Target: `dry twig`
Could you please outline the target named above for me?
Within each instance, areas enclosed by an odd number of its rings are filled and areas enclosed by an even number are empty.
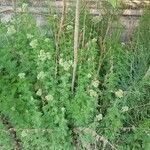
[[[80,10],[80,0],[77,0],[76,3],[76,11],[75,20],[75,24],[74,39],[74,60],[73,71],[72,80],[72,84],[71,89],[73,93],[74,91],[75,82],[76,74],[77,67],[78,57],[78,46],[79,32],[79,16],[80,12],[79,14]]]
[[[97,140],[95,141],[99,141],[103,142],[104,147],[108,144],[112,149],[117,150],[115,146],[110,143],[105,137],[96,133],[97,132],[89,128],[83,128],[79,127],[81,128],[75,128],[74,131],[76,133],[82,132],[88,134],[89,134]]]

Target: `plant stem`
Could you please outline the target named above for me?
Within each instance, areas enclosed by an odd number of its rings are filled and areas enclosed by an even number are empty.
[[[58,72],[58,66],[60,51],[60,46],[59,48],[60,44],[60,40],[63,28],[64,28],[64,23],[66,18],[67,4],[67,0],[63,0],[63,5],[62,16],[60,22],[58,34],[57,34],[55,39],[57,40],[55,40],[56,44],[56,61],[55,74],[55,78],[57,76]]]
[[[80,12],[79,14],[80,8],[80,0],[77,0],[76,3],[76,8],[75,23],[74,38],[74,58],[73,73],[72,80],[72,84],[71,89],[73,93],[74,91],[75,82],[76,74],[77,67],[78,57],[78,46],[79,32],[79,20]]]

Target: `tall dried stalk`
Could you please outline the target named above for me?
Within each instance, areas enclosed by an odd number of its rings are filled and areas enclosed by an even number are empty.
[[[103,61],[105,57],[105,53],[106,47],[105,46],[106,42],[106,38],[108,34],[109,30],[111,26],[111,18],[110,20],[109,18],[107,27],[103,40],[101,36],[100,38],[100,45],[101,47],[100,52],[99,65],[98,63],[97,77],[98,77],[100,71],[103,63]]]
[[[62,15],[60,22],[58,34],[55,36],[56,50],[56,61],[55,74],[55,78],[57,76],[58,72],[58,64],[59,60],[60,50],[59,51],[60,47],[59,48],[60,44],[60,40],[61,36],[64,26],[66,17],[67,5],[67,0],[63,0],[63,4]]]
[[[72,80],[72,84],[71,89],[73,93],[74,91],[75,81],[76,77],[76,73],[78,60],[78,47],[79,33],[79,22],[80,12],[79,14],[80,8],[80,0],[76,0],[76,8],[75,23],[74,38],[74,60],[73,71]]]
[[[150,67],[149,67],[145,75],[144,74],[144,79],[146,79],[150,77]]]

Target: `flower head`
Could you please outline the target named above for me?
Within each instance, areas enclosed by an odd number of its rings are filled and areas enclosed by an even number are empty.
[[[61,109],[62,112],[65,112],[65,108],[63,106]]]
[[[42,71],[38,73],[37,78],[39,80],[40,80],[44,79],[45,75],[46,74]]]
[[[24,129],[21,133],[22,138],[23,137],[26,137],[28,135],[26,131]]]
[[[36,95],[41,96],[42,96],[42,89],[38,89],[38,92],[37,90]]]
[[[53,17],[55,19],[59,18],[58,17],[57,14],[54,14]]]
[[[122,108],[122,112],[127,112],[129,109],[129,107],[127,106],[123,106]]]
[[[12,35],[16,33],[15,27],[12,25],[8,27],[7,32],[8,35]]]
[[[65,61],[63,65],[65,71],[68,71],[71,65],[66,61]]]
[[[44,41],[48,43],[49,41],[50,43],[50,39],[48,38],[47,37]]]
[[[61,58],[60,57],[59,64],[65,69],[63,70],[68,71],[73,64],[72,60],[66,61],[65,61]]]
[[[63,60],[64,59],[60,58],[59,63],[62,67],[63,65]]]
[[[31,34],[27,34],[27,39],[29,39],[33,38],[33,35]]]
[[[115,92],[116,97],[118,98],[122,98],[124,96],[124,92],[120,89],[119,90]]]
[[[103,18],[100,14],[99,16],[94,16],[92,20],[95,24],[100,22]]]
[[[89,78],[93,77],[92,76],[90,73],[86,76]]]
[[[37,39],[35,39],[31,41],[30,44],[30,45],[33,49],[37,47],[38,43]]]
[[[93,43],[97,42],[97,39],[95,38],[93,38],[91,42]]]
[[[47,59],[50,60],[51,58],[50,53],[48,52],[43,51],[45,50],[40,50],[40,52],[38,56],[39,60],[42,61],[46,61]]]
[[[98,114],[100,115],[96,115],[96,120],[98,121],[102,120],[103,116],[102,114]]]
[[[98,80],[94,80],[93,82],[92,80],[92,86],[96,88],[99,86],[99,81]]]
[[[50,95],[45,96],[45,99],[48,101],[52,101],[54,99],[52,95],[48,94]]]
[[[18,75],[20,79],[24,79],[25,77],[25,73],[19,73]]]
[[[98,96],[97,92],[91,89],[90,91],[89,89],[89,93],[91,97],[98,97]]]
[[[73,28],[73,26],[72,25],[68,25],[67,28],[67,30],[72,30]]]

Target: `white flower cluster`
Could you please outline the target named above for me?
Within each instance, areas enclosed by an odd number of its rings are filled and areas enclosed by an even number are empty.
[[[103,115],[101,114],[97,115],[96,116],[96,120],[99,121],[103,119]]]
[[[97,98],[98,96],[97,92],[91,89],[89,90],[89,94],[92,98],[93,97]]]
[[[118,98],[122,98],[124,96],[124,92],[120,89],[119,90],[115,92],[115,96]]]
[[[24,79],[25,77],[25,73],[19,73],[18,76],[20,79]]]
[[[42,89],[38,89],[38,92],[37,90],[36,95],[41,96],[42,96]]]
[[[93,76],[89,73],[88,75],[87,73],[87,77],[90,78]]]
[[[31,34],[27,34],[27,39],[29,39],[33,38],[33,35]]]
[[[26,130],[23,130],[21,133],[22,138],[23,137],[26,137],[28,134]]]
[[[97,15],[99,16],[94,16],[92,19],[92,20],[94,23],[98,23],[103,19],[102,15]]]
[[[45,96],[45,99],[48,101],[53,101],[54,97],[53,96],[49,94],[50,95]]]
[[[61,109],[62,112],[65,112],[65,108],[63,106]]]
[[[129,107],[127,106],[123,106],[122,108],[122,112],[127,112],[129,109]]]
[[[73,29],[73,26],[72,25],[68,25],[66,29],[68,30],[68,31]]]
[[[93,43],[97,42],[97,40],[98,39],[94,38],[90,41]]]
[[[59,64],[63,67],[65,71],[68,71],[73,64],[72,60],[67,61],[63,61],[62,57],[59,61]]]
[[[90,46],[92,46],[90,45],[97,42],[97,40],[98,39],[95,38],[91,39],[91,40],[87,42],[87,47]],[[91,59],[88,59],[89,62]]]
[[[51,39],[47,38],[44,40],[46,43],[50,42],[50,40]]]
[[[45,75],[46,74],[42,71],[38,73],[37,78],[39,80],[40,80],[44,79]]]
[[[38,43],[37,39],[35,39],[31,41],[29,45],[34,49],[35,48],[38,46]]]
[[[16,33],[15,27],[12,25],[7,28],[7,33],[8,35],[12,35]]]
[[[43,51],[45,50],[40,50],[38,57],[40,61],[44,61],[52,59],[51,58],[50,53],[48,52]]]
[[[15,107],[11,107],[11,110],[14,111],[16,110]]]
[[[99,86],[99,81],[97,80],[93,80],[92,82],[92,86],[96,88]]]
[[[54,14],[53,17],[55,19],[59,18],[58,17],[57,14]]]

